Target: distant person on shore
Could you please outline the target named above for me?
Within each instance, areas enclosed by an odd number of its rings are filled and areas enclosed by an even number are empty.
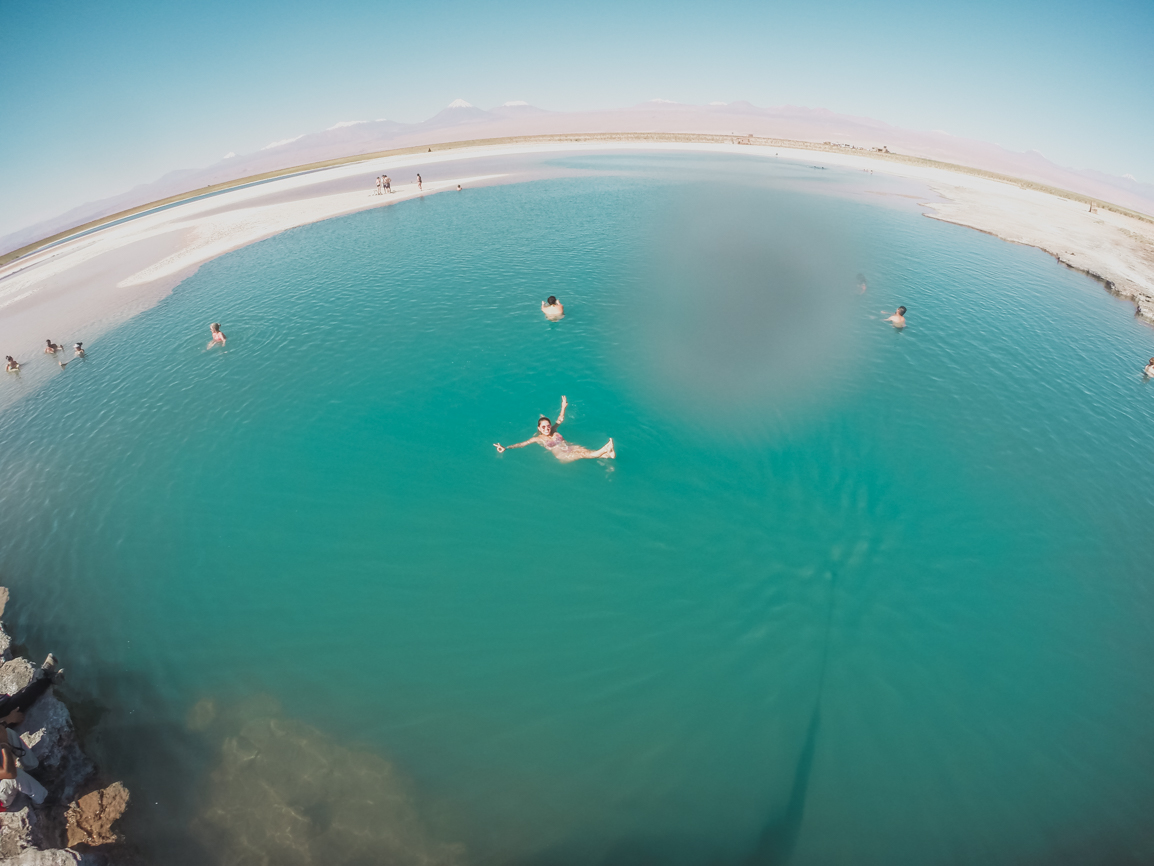
[[[212,339],[206,348],[211,348],[217,344],[224,346],[226,343],[226,337],[221,330],[221,327],[219,323],[211,323],[210,328]]]
[[[1144,369],[1144,375],[1149,378],[1154,378],[1154,358],[1151,358],[1148,364]]]
[[[376,179],[376,195],[383,195],[383,182],[382,177],[378,176]]]
[[[383,183],[385,192],[390,193],[392,192],[391,187],[391,180],[387,175],[383,175]]]
[[[499,454],[510,448],[521,448],[533,443],[540,444],[562,462],[570,462],[581,459],[594,459],[601,458],[616,459],[613,440],[609,439],[606,445],[596,451],[566,442],[556,428],[564,421],[567,404],[566,396],[562,396],[561,408],[556,425],[545,416],[541,416],[538,422],[537,434],[529,439],[506,447],[497,443],[493,443]]]
[[[74,343],[74,357],[81,358],[85,358],[85,351],[81,342]]]
[[[545,317],[551,321],[558,321],[564,317],[564,307],[555,296],[549,296],[548,299],[541,304],[541,309]]]
[[[0,734],[0,811],[8,811],[20,793],[26,794],[36,805],[43,804],[48,792],[38,781],[25,771],[38,768],[39,761],[33,752],[27,747],[12,728],[23,722],[27,711],[52,685],[61,681],[63,677],[63,671],[58,669],[55,656],[50,653],[41,668],[42,676],[12,695],[0,697],[0,726],[3,730]]]
[[[417,181],[418,189],[421,190],[423,189],[421,176],[418,172],[417,177]]]
[[[60,346],[54,343],[49,339],[46,342],[46,346],[44,350],[44,354],[55,354],[60,348]]]
[[[6,364],[5,371],[11,373],[18,373],[20,369],[20,365],[12,356],[8,355],[6,358]]]
[[[894,328],[901,329],[906,326],[905,314],[908,309],[904,306],[900,306],[894,314],[887,317],[884,321],[892,323]],[[882,315],[885,315],[885,311],[882,311]]]

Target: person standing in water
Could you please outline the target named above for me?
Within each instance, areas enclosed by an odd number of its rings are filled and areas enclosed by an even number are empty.
[[[81,342],[76,342],[74,345],[74,357],[81,358],[85,358],[85,350],[84,350]]]
[[[1144,369],[1144,375],[1148,378],[1154,378],[1154,358],[1151,358],[1148,364]]]
[[[904,306],[900,306],[894,314],[887,317],[884,321],[892,323],[894,328],[901,329],[906,326],[905,314],[908,309]],[[884,316],[886,311],[881,311]]]
[[[564,307],[555,296],[549,296],[548,299],[541,304],[541,309],[546,318],[552,321],[557,321],[564,317]]]
[[[212,334],[212,339],[206,348],[212,348],[213,345],[218,344],[224,346],[226,343],[226,338],[222,331],[219,323],[212,323],[210,326],[210,330]]]
[[[8,355],[6,358],[6,364],[5,371],[11,373],[18,373],[20,369],[20,365],[12,356]]]
[[[570,462],[581,459],[596,459],[600,458],[615,459],[616,455],[612,438],[601,448],[595,451],[566,442],[556,428],[564,421],[565,413],[568,404],[566,397],[562,396],[561,408],[556,425],[545,416],[541,416],[538,422],[537,434],[525,441],[508,446],[503,446],[499,443],[493,443],[499,454],[508,449],[524,447],[532,443],[540,444],[562,462]]]

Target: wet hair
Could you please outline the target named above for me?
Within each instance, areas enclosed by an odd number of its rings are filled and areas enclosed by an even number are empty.
[[[549,296],[547,299],[547,304],[551,306],[556,305],[557,301],[556,296]]]
[[[51,339],[46,339],[46,345],[50,346],[53,345]]]
[[[220,324],[215,322],[210,325],[210,329],[214,331],[219,331],[220,329]]]
[[[76,342],[75,344],[75,348],[80,348],[82,347],[82,343],[80,342]]]
[[[6,355],[6,360],[9,362],[14,362],[14,360],[12,356],[8,355],[7,357]]]
[[[538,428],[543,420],[545,422],[549,425],[549,432],[551,433],[556,429],[553,423],[547,416],[541,415],[538,421]]]
[[[900,306],[897,310],[898,315],[903,315],[906,313],[907,309],[905,306]]]

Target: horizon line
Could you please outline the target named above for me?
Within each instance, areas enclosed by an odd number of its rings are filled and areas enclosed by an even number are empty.
[[[780,147],[842,154],[848,149],[856,154],[886,161],[922,165],[992,179],[1083,203],[1092,204],[1123,215],[1154,223],[1154,215],[1069,190],[997,172],[928,158],[841,144],[756,136],[726,135],[713,133],[641,132],[597,133],[565,133],[499,137],[424,144],[329,159],[261,173],[179,193],[77,225],[25,245],[0,256],[0,268],[5,266],[56,244],[160,209],[239,188],[290,176],[387,157],[456,149],[548,141],[566,142],[597,141],[694,141]]]

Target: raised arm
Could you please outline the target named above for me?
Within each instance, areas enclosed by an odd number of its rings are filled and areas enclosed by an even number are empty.
[[[565,412],[568,404],[566,396],[562,396],[561,401],[561,406],[559,414],[555,423],[555,426],[559,426],[565,420]]]

